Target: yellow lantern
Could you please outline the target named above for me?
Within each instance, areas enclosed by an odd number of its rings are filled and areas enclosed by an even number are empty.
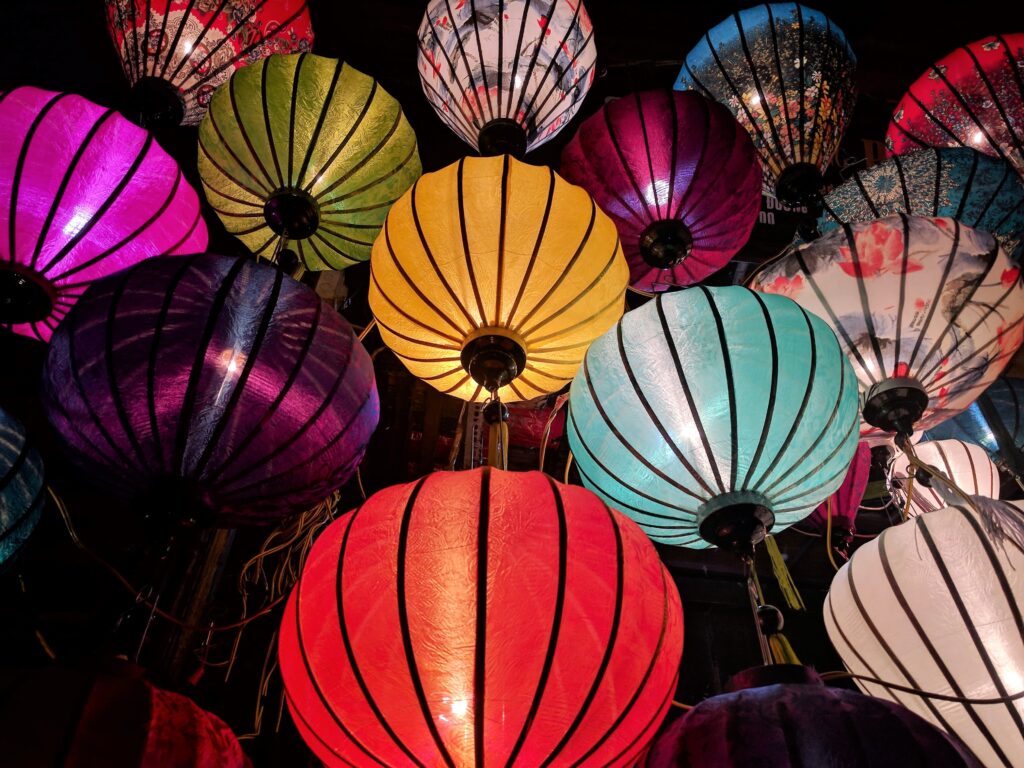
[[[294,247],[306,270],[341,269],[369,258],[372,243],[393,202],[420,176],[421,168],[415,137],[397,102],[372,78],[339,61],[310,54],[276,55],[234,73],[215,93],[199,130],[199,170],[209,202],[227,229],[256,254],[274,259],[285,244]]]
[[[413,374],[443,392],[471,402],[496,397],[504,401],[519,401],[558,391],[572,379],[591,341],[613,325],[623,312],[628,270],[614,225],[582,188],[570,184],[548,168],[528,165],[506,156],[466,158],[437,172],[425,175],[393,206],[372,251],[369,302],[384,341]]]

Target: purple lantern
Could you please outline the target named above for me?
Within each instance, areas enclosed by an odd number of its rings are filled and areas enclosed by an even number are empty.
[[[871,447],[867,441],[860,441],[845,477],[839,488],[808,517],[804,525],[818,531],[826,531],[828,524],[828,517],[831,509],[833,546],[846,557],[856,531],[855,520],[869,480],[871,464]]]
[[[45,342],[90,282],[156,255],[200,252],[207,247],[207,231],[200,214],[199,200],[176,164],[146,132],[115,112],[75,95],[24,87],[0,94],[0,326]]]
[[[198,255],[148,260],[92,285],[53,336],[44,371],[44,395],[48,416],[82,469],[117,493],[193,517],[202,516],[218,525],[270,522],[285,514],[307,508],[341,486],[354,473],[378,418],[379,407],[370,359],[345,320],[308,288],[270,267],[239,258]]]
[[[774,665],[748,669],[731,678],[725,694],[706,699],[665,729],[654,744],[647,761],[648,768],[744,768],[751,765],[763,768],[858,768],[865,766],[894,766],[930,768],[981,768],[981,764],[961,742],[901,706],[848,690],[827,687],[812,669],[796,665]]]
[[[562,154],[561,173],[567,180],[584,187],[615,223],[630,267],[630,284],[641,290],[662,291],[670,287],[696,283],[722,268],[749,238],[761,205],[761,170],[751,138],[726,108],[694,92],[652,91],[627,96],[604,105],[600,111],[583,123]]]

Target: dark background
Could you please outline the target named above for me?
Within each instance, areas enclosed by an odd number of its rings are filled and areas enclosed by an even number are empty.
[[[105,653],[135,653],[148,614],[113,577],[71,544],[59,518],[51,508],[19,563],[0,577],[0,656],[8,667],[47,662],[37,631],[62,661],[86,661]],[[865,165],[865,156],[878,151],[894,103],[928,65],[959,45],[990,34],[1019,31],[1024,14],[1009,15],[1013,3],[876,2],[812,3],[844,30],[858,58],[859,101],[831,178],[834,182]],[[0,90],[25,85],[76,92],[103,105],[124,105],[128,89],[105,27],[102,0],[5,0],[0,27]],[[595,27],[598,66],[594,85],[575,121],[528,160],[557,166],[561,150],[582,120],[609,98],[637,90],[671,87],[686,53],[705,30],[748,3],[585,0]],[[415,63],[417,30],[426,3],[394,0],[310,0],[318,54],[341,58],[374,77],[399,100],[418,137],[425,172],[438,169],[471,151],[437,119],[421,92]],[[50,483],[62,493],[85,543],[113,563],[135,585],[146,583],[153,551],[136,509],[110,498],[71,472],[39,410],[38,387],[44,346],[0,331],[0,404],[26,422],[46,461]],[[691,703],[716,692],[733,672],[760,661],[743,582],[735,561],[724,555],[663,548],[662,555],[676,579],[684,604],[687,637],[677,698]],[[361,471],[366,492],[416,477],[444,465],[461,405],[418,383],[385,351],[375,357],[382,404],[382,420]],[[182,673],[164,673],[160,648],[176,640],[172,630],[157,617],[151,626],[140,660],[154,667],[154,681],[185,692],[226,719],[239,734],[253,733],[259,683],[277,614],[249,624],[228,682],[220,665],[231,650],[232,633],[214,636],[208,645],[195,636]],[[820,607],[833,572],[822,539],[789,531],[778,538],[808,608],[807,613],[786,612],[786,631],[799,657],[823,670],[840,668],[821,625]],[[274,678],[265,701],[261,736],[242,742],[257,765],[304,764],[306,753],[285,716],[277,733],[280,687]],[[236,584],[239,567],[258,550],[266,531],[241,532],[231,541],[222,577],[205,618],[230,623],[241,614]],[[757,262],[774,255],[790,239],[796,218],[779,214],[774,225],[759,224],[738,261]],[[365,294],[367,264],[344,271],[341,310],[356,327],[368,322]],[[182,128],[157,134],[161,144],[175,156],[196,188],[196,129]],[[245,253],[207,209],[212,252]],[[560,440],[549,447],[546,470],[561,478],[567,449]],[[858,524],[865,536],[885,525],[887,511],[864,512]],[[513,454],[513,468],[535,468],[537,450],[524,445]],[[360,500],[354,481],[342,491],[342,510]],[[766,560],[758,564],[770,597],[777,596]],[[716,275],[715,282],[731,281],[735,267]],[[371,353],[381,345],[373,334],[366,341]]]

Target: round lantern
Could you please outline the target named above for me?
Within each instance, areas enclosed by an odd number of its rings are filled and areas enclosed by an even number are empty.
[[[945,218],[909,217],[903,214],[870,222],[847,224],[807,245],[796,247],[753,277],[752,288],[788,296],[830,323],[854,366],[863,394],[864,435],[876,439],[886,432],[906,433],[929,428],[966,408],[996,378],[1019,347],[1024,333],[1024,291],[1017,267],[1013,266],[992,236]]]
[[[284,246],[294,247],[306,270],[341,269],[369,258],[372,243],[392,203],[413,183],[421,171],[415,136],[397,101],[369,77],[339,61],[309,54],[271,57],[235,73],[215,95],[199,129],[199,169],[208,200],[227,229],[257,255],[275,259]]]
[[[794,665],[776,665],[745,670],[729,680],[726,693],[706,699],[669,726],[655,742],[646,762],[647,768],[746,768],[751,765],[760,768],[858,768],[869,765],[888,766],[927,766],[931,768],[982,768],[972,754],[958,741],[902,707],[850,691],[826,687],[811,668]]]
[[[823,532],[827,530],[829,525],[828,519],[831,515],[832,540],[833,546],[846,557],[856,531],[855,521],[870,477],[871,461],[871,446],[865,441],[860,441],[845,477],[840,486],[828,499],[817,507],[804,523],[806,527]]]
[[[356,469],[379,416],[371,361],[346,322],[310,289],[270,267],[244,259],[201,255],[151,260],[92,285],[52,339],[44,371],[44,396],[49,418],[81,468],[115,492],[140,500],[147,511],[162,510],[223,525],[268,522],[318,502],[342,485]]]
[[[899,155],[923,147],[971,147],[986,154],[1002,158],[1024,176],[1024,92],[1021,72],[1024,67],[1024,33],[991,36],[957,49],[930,67],[908,90],[898,104],[886,136],[886,145],[890,153]]]
[[[582,488],[561,485],[540,472],[513,473],[483,467],[472,471],[435,473],[410,484],[387,488],[325,530],[318,538],[290,598],[281,626],[279,657],[290,711],[305,741],[326,766],[446,765],[450,766],[633,765],[657,730],[675,690],[683,636],[682,609],[673,581],[640,529]]]
[[[154,255],[202,251],[207,245],[207,231],[201,216],[198,198],[175,163],[146,132],[119,115],[78,96],[24,87],[0,94],[0,228],[5,234],[0,240],[0,326],[45,342],[90,282]]]
[[[23,425],[0,408],[0,569],[16,555],[37,525],[43,508],[46,493],[42,462],[37,452],[30,446]]]
[[[105,0],[107,8],[107,27],[132,88],[132,118],[150,127],[198,124],[205,113],[215,89],[236,70],[272,54],[308,51],[312,46],[313,34],[306,0],[262,0],[244,3],[208,0]]]
[[[1024,236],[1024,183],[1007,163],[967,148],[920,149],[905,155],[898,155],[858,173],[823,197],[823,216],[818,219],[818,228],[822,235],[838,228],[844,223],[864,222],[900,213],[922,216],[953,218],[968,226],[992,233],[1014,263],[1020,263]]]
[[[518,157],[551,139],[574,117],[593,81],[596,52],[592,25],[582,0],[484,0],[454,3],[449,0],[430,0],[420,26],[417,62],[424,94],[436,113],[458,136],[485,155],[510,154]]]
[[[582,185],[616,224],[630,268],[630,284],[642,290],[663,290],[671,286],[692,284],[719,270],[746,243],[760,210],[760,168],[750,138],[725,108],[693,92],[652,91],[629,96],[610,102],[582,124],[562,154],[562,174],[568,181]]]
[[[1000,492],[1000,482],[997,469],[983,448],[958,440],[948,439],[919,442],[913,449],[919,460],[938,469],[957,486],[969,495],[976,495],[998,500]],[[931,487],[929,479],[918,472],[913,482],[908,513],[913,516],[945,508],[946,504],[936,490]],[[910,463],[905,455],[901,454],[895,458],[892,468],[892,478],[900,480],[904,487],[902,503],[905,503],[905,489]]]
[[[975,402],[962,412],[928,430],[927,437],[931,440],[955,439],[983,447],[994,460],[1005,460],[992,424],[981,408],[979,403]],[[984,396],[992,405],[994,415],[998,417],[1012,442],[1018,450],[1024,450],[1024,379],[1000,376],[984,392]]]
[[[9,672],[0,675],[0,737],[4,744],[4,764],[8,766],[64,766],[71,768],[106,766],[121,768],[167,768],[186,766],[197,768],[249,768],[250,764],[234,734],[220,718],[204,710],[183,695],[157,688],[142,679],[142,670],[124,661],[99,672],[57,667]]]
[[[834,157],[853,110],[856,61],[842,31],[821,12],[796,3],[762,4],[734,14],[707,32],[686,57],[675,87],[680,90],[695,89],[726,105],[750,134],[759,153],[764,171],[765,193],[774,193],[783,203],[794,204],[811,201],[822,185],[822,173]]]
[[[628,271],[613,223],[582,189],[567,183],[551,170],[504,157],[467,158],[422,178],[393,207],[373,249],[369,302],[384,341],[413,374],[443,392],[467,400],[482,400],[495,391],[504,402],[528,399],[560,390],[576,372],[587,346],[622,315]]]
[[[804,518],[842,483],[857,445],[857,395],[854,374],[828,325],[786,298],[761,295],[741,287],[714,288],[698,287],[662,296],[626,314],[616,326],[593,343],[570,389],[568,437],[584,485],[635,520],[656,541],[697,549],[714,545],[744,551],[774,527],[779,530]]]
[[[883,682],[857,681],[867,694],[897,702],[962,740],[986,766],[1015,766],[1024,752],[1024,705],[1019,697],[1024,689],[1024,636],[1020,608],[1024,600],[1024,553],[1014,542],[993,540],[975,513],[957,508],[947,508],[916,517],[882,532],[877,538],[861,546],[835,577],[826,600],[824,615],[828,635],[848,670]],[[885,683],[966,701],[946,700],[904,692]]]

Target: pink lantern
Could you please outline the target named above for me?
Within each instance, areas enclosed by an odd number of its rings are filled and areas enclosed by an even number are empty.
[[[207,230],[201,217],[198,197],[172,158],[147,133],[115,112],[75,95],[22,87],[0,95],[0,248],[0,326],[45,342],[91,282],[152,256],[203,251],[207,244]]]
[[[847,554],[855,532],[855,520],[869,480],[871,461],[871,447],[867,441],[860,441],[846,476],[839,488],[823,503],[817,507],[807,520],[806,525],[820,531],[827,530],[829,513],[832,518],[832,533],[834,546],[843,554]]]

